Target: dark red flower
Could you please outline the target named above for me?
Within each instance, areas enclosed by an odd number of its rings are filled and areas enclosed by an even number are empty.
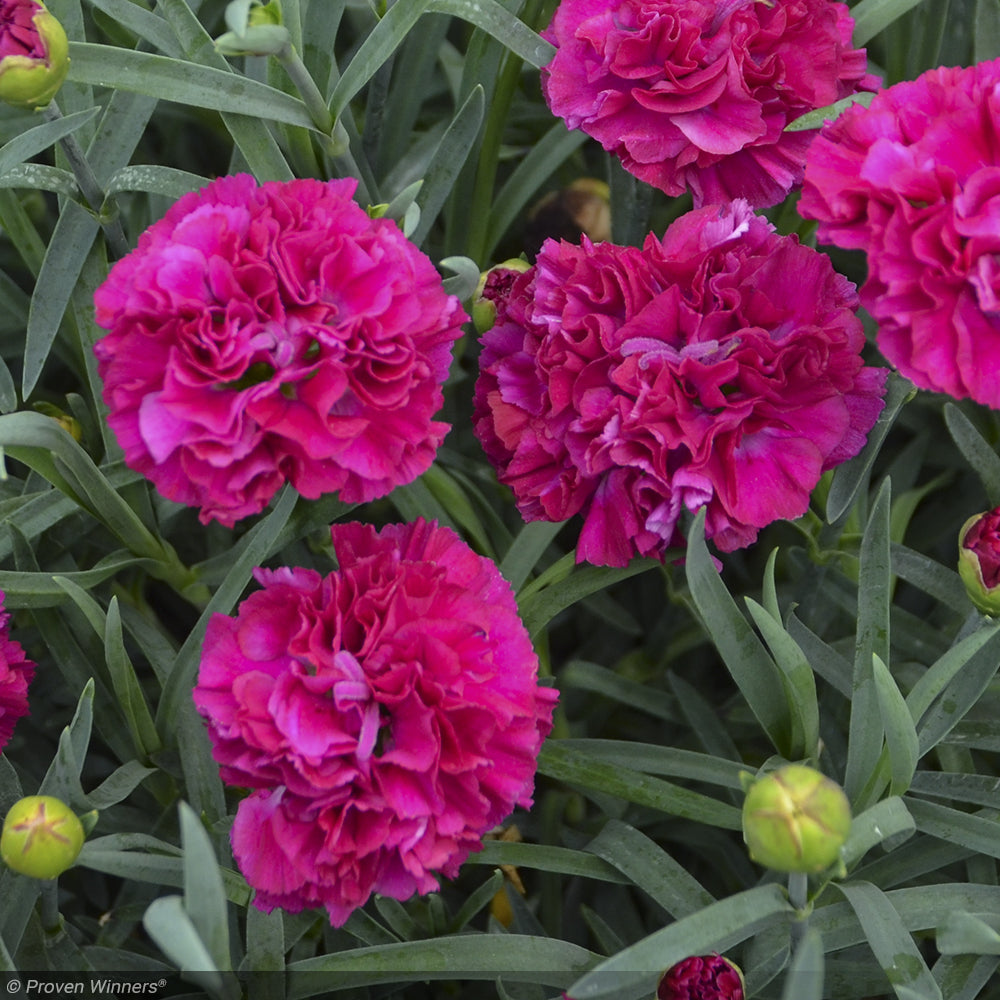
[[[29,713],[28,688],[37,665],[27,658],[21,645],[9,637],[9,614],[3,608],[4,594],[0,590],[0,751],[10,741],[17,720]]]
[[[743,197],[757,208],[777,203],[801,180],[806,150],[817,131],[785,132],[786,125],[805,114],[861,90],[875,90],[878,80],[867,74],[865,52],[850,45],[854,23],[846,4],[815,0],[562,0],[544,37],[557,46],[556,56],[542,71],[542,89],[553,113],[565,118],[569,127],[582,129],[619,157],[629,172],[674,196],[692,190],[695,206]]]
[[[690,957],[676,964],[664,973],[659,982],[656,996],[657,1000],[744,1000],[744,984],[742,974],[736,966],[718,954]]]
[[[764,525],[801,516],[822,473],[859,452],[882,407],[886,370],[866,367],[860,355],[865,342],[854,286],[835,272],[826,256],[778,234],[743,201],[691,212],[677,220],[660,240],[651,234],[642,248],[547,241],[528,272],[487,282],[483,294],[495,296],[496,324],[484,337],[474,403],[474,429],[501,481],[511,487],[524,520],[562,521],[580,513],[584,520],[576,557],[598,565],[625,565],[633,555],[662,557],[668,547],[684,543],[678,524],[683,512],[706,508],[706,532],[724,552],[750,544]]]

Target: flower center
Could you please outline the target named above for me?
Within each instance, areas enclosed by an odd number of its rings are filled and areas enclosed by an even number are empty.
[[[372,696],[372,691],[361,665],[355,656],[347,650],[341,650],[334,655],[333,664],[343,675],[332,687],[333,700],[338,710],[345,713],[354,710],[360,714],[360,724],[355,755],[359,763],[367,763],[374,754],[381,725],[379,705]]]

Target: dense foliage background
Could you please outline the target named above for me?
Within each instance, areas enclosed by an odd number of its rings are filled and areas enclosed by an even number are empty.
[[[124,464],[105,422],[95,366],[92,294],[110,266],[100,223],[84,206],[58,139],[76,136],[130,244],[180,196],[218,175],[249,170],[260,179],[357,175],[360,204],[386,204],[466,301],[485,266],[528,252],[572,222],[538,201],[585,177],[609,182],[613,239],[634,245],[691,206],[640,185],[585,136],[552,117],[540,96],[538,70],[550,51],[535,33],[549,22],[555,0],[351,0],[281,0],[285,26],[351,145],[331,158],[283,69],[272,59],[221,56],[212,41],[226,30],[224,0],[50,0],[71,41],[69,78],[57,97],[63,117],[0,110],[0,448],[0,578],[15,635],[38,665],[30,708],[0,760],[0,809],[39,789],[100,815],[76,866],[52,885],[0,871],[0,967],[10,970],[115,970],[155,977],[186,969],[181,992],[294,998],[339,990],[359,996],[649,997],[661,971],[687,955],[722,951],[744,969],[749,997],[999,998],[1000,928],[999,626],[973,609],[955,570],[958,531],[968,516],[1000,504],[1000,423],[995,412],[890,382],[887,406],[862,455],[825,477],[805,518],[766,529],[754,547],[724,556],[720,576],[694,522],[684,563],[634,562],[623,571],[574,565],[577,525],[524,524],[473,438],[469,417],[478,343],[471,331],[457,348],[443,417],[454,425],[432,469],[382,501],[352,508],[331,497],[309,503],[286,489],[266,513],[227,530],[163,500]],[[257,565],[328,567],[329,523],[347,517],[377,524],[423,516],[451,525],[511,581],[544,667],[562,692],[556,728],[541,753],[534,809],[520,814],[438,894],[401,903],[379,897],[335,931],[321,912],[260,914],[231,858],[227,833],[236,798],[223,787],[190,696],[207,617],[236,608]],[[740,832],[741,774],[785,760],[817,759],[845,787],[856,812],[842,879],[792,888],[749,861]],[[937,65],[967,65],[1000,55],[1000,5],[994,0],[864,0],[853,7],[873,68],[890,84]],[[782,231],[811,239],[792,198],[766,213]],[[862,255],[829,250],[837,269],[860,284],[866,269]]]

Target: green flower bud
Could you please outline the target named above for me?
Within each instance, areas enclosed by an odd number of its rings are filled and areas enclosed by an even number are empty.
[[[786,872],[816,873],[824,870],[837,861],[851,825],[850,805],[841,787],[815,769],[801,765],[787,765],[762,777],[751,784],[745,799],[742,816],[743,834],[752,860],[771,869]]]
[[[993,616],[1000,615],[1000,507],[995,510],[974,515],[965,522],[959,532],[959,552],[958,569],[972,603],[985,614]]]
[[[252,6],[248,13],[248,24],[252,26],[275,25],[280,25],[282,21],[280,5],[278,0],[271,0],[271,2],[258,6]]]
[[[493,327],[496,320],[496,307],[494,299],[502,295],[517,276],[531,268],[528,262],[520,258],[513,258],[505,261],[482,273],[471,305],[471,314],[474,325],[479,334],[483,334]]]
[[[227,7],[225,19],[230,30],[216,39],[215,44],[218,51],[229,57],[242,55],[269,56],[279,55],[290,43],[289,31],[281,25],[280,5],[275,0],[265,5],[259,5],[253,0],[234,0]]]
[[[48,105],[65,80],[69,66],[67,37],[62,27],[39,0],[0,0],[0,101],[20,108],[39,109]]]
[[[85,838],[84,829],[79,819],[65,803],[53,796],[35,796],[24,797],[13,805],[7,814],[0,837],[0,856],[9,869],[34,878],[43,879],[55,878],[73,865],[80,852]]]

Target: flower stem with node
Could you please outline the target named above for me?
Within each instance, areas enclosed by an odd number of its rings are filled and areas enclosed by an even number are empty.
[[[326,155],[343,166],[345,175],[358,178],[358,197],[361,203],[372,201],[372,195],[368,192],[361,171],[350,150],[350,137],[342,121],[334,119],[320,91],[291,41],[287,41],[274,53],[305,104],[308,113],[320,134],[320,142]]]
[[[120,219],[116,201],[112,195],[106,195],[96,177],[84,151],[73,133],[59,140],[63,152],[67,158],[81,193],[87,204],[97,217],[105,234],[109,250],[115,259],[123,258],[130,251]],[[52,100],[42,112],[47,120],[55,121],[63,117],[56,101]]]
[[[790,933],[790,950],[794,954],[806,932],[809,918],[808,875],[804,872],[790,872],[788,882],[788,893],[790,902],[797,912],[797,919],[792,923]]]

